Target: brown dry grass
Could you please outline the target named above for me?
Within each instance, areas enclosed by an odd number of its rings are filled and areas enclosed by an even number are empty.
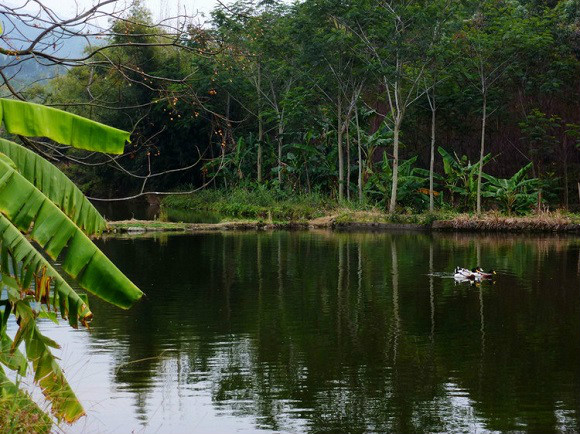
[[[580,220],[577,216],[558,211],[553,212],[544,212],[527,216],[504,216],[498,213],[492,212],[476,216],[465,214],[459,214],[448,220],[441,220],[433,223],[433,229],[489,231],[541,232],[546,231],[563,232],[580,231]]]

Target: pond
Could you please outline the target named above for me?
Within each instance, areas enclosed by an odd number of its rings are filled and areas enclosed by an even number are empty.
[[[102,240],[98,243],[109,257],[148,295],[130,311],[117,310],[93,298],[91,304],[95,317],[90,331],[43,323],[43,330],[64,346],[59,353],[66,373],[89,415],[65,432],[84,433],[287,433],[556,432],[580,432],[580,239],[572,237],[402,233],[346,233],[312,232],[216,233]],[[496,280],[479,285],[459,284],[438,273],[451,272],[456,265],[472,267],[477,265],[498,270]]]

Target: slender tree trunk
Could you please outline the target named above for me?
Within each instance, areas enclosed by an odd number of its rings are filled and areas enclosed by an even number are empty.
[[[350,154],[350,149],[351,145],[350,140],[350,134],[349,130],[350,118],[346,119],[346,188],[347,200],[350,200],[350,180],[351,174],[350,159],[351,161]]]
[[[569,183],[567,159],[568,148],[567,145],[567,138],[565,135],[562,145],[562,158],[564,177],[564,199],[565,209],[568,210],[569,208]]]
[[[342,144],[342,104],[341,95],[339,89],[337,104],[337,133],[338,155],[338,169],[339,197],[339,201],[342,201],[344,197],[344,166]]]
[[[481,140],[480,155],[478,176],[477,187],[477,213],[480,214],[481,212],[481,187],[482,175],[483,163],[485,148],[485,131],[486,127],[487,105],[487,94],[484,89],[483,95],[482,116]]]
[[[258,97],[258,139],[257,162],[257,182],[261,184],[262,178],[262,152],[263,130],[262,108],[261,105],[261,67],[258,63],[257,89]]]
[[[401,116],[397,114],[394,127],[393,134],[393,155],[392,178],[392,185],[390,201],[389,208],[389,213],[393,213],[395,212],[397,196],[398,180],[399,146],[399,137],[401,120]]]
[[[355,105],[355,114],[357,134],[358,159],[358,195],[359,201],[363,202],[362,181],[362,146],[361,141],[360,128],[358,114],[358,110]]]
[[[568,176],[568,170],[567,163],[565,160],[563,169],[564,171],[564,198],[565,210],[569,209],[569,190],[568,185],[569,181]]]
[[[430,158],[429,181],[429,208],[430,212],[434,212],[434,170],[435,148],[435,139],[436,113],[436,109],[434,105],[432,109],[431,132],[431,141]]]
[[[282,120],[279,120],[278,131],[278,165],[278,180],[280,188],[282,187],[282,160],[283,130],[283,125]]]

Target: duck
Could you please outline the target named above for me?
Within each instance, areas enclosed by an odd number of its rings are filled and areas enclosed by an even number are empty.
[[[472,270],[472,271],[475,275],[482,279],[491,279],[497,274],[495,270],[490,270],[489,272],[485,272],[481,267],[477,267]]]
[[[477,280],[479,279],[478,274],[468,269],[460,267],[456,267],[454,271],[454,278],[457,280]]]

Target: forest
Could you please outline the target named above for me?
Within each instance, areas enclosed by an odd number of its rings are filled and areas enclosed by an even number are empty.
[[[204,25],[177,19],[169,26],[156,26],[150,12],[138,2],[111,24],[113,29],[85,50],[91,61],[75,65],[51,80],[22,87],[18,95],[27,100],[59,108],[132,132],[132,143],[119,158],[60,148],[41,140],[35,147],[60,165],[92,198],[136,197],[152,193],[213,191],[220,196],[237,190],[283,198],[313,195],[324,200],[393,212],[411,213],[446,209],[480,213],[489,209],[514,215],[553,209],[578,209],[580,197],[580,3],[576,0],[547,1],[531,0],[339,1],[335,0],[308,0],[291,4],[276,1],[238,2],[217,7]]]

